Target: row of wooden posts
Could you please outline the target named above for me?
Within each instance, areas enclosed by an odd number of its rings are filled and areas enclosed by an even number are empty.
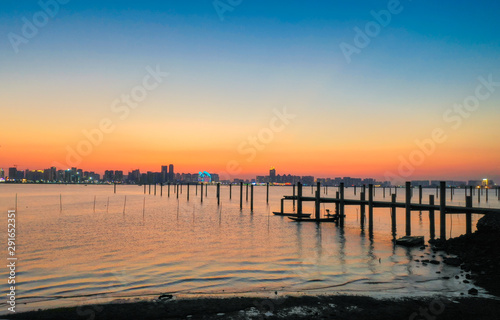
[[[345,205],[352,205],[360,206],[361,226],[363,228],[365,224],[365,206],[368,205],[368,226],[371,234],[373,231],[373,208],[378,207],[382,207],[391,208],[391,216],[393,232],[395,232],[396,222],[396,208],[405,208],[405,229],[406,235],[411,236],[411,211],[429,211],[430,229],[431,238],[434,238],[435,231],[434,212],[439,210],[440,216],[440,239],[446,239],[446,214],[466,214],[466,233],[472,233],[472,214],[475,213],[481,214],[492,213],[500,214],[500,209],[472,207],[472,196],[475,189],[471,187],[467,196],[467,190],[465,190],[466,201],[464,207],[458,206],[450,206],[446,204],[446,195],[447,191],[446,182],[442,181],[438,189],[436,189],[436,195],[440,200],[439,205],[435,203],[435,195],[429,195],[429,204],[422,204],[422,186],[419,186],[418,203],[412,203],[412,199],[413,189],[410,182],[406,182],[405,187],[405,202],[396,202],[397,188],[394,189],[394,193],[391,194],[391,201],[374,201],[375,189],[371,183],[368,187],[368,200],[366,200],[366,186],[362,187],[359,200],[355,199],[345,199],[344,194],[344,183],[341,183],[336,194],[335,198],[320,197],[321,184],[317,183],[315,196],[309,197],[303,196],[302,183],[297,183],[297,195],[295,195],[295,185],[292,196],[285,196],[281,201],[281,212],[284,212],[284,200],[290,200],[294,202],[297,201],[297,215],[300,217],[303,213],[302,202],[309,201],[315,202],[315,218],[319,223],[320,219],[320,203],[334,203],[339,225],[343,227],[345,214]],[[453,200],[454,188],[450,188],[451,200]],[[498,188],[496,188],[496,195],[500,201],[500,194]],[[480,202],[480,193],[478,190],[478,202]],[[486,197],[488,197],[488,189],[486,189]],[[354,187],[354,193],[356,196],[356,187]],[[385,188],[383,188],[384,196],[385,198]],[[327,188],[324,193],[327,194]]]
[[[160,182],[160,196],[163,196],[163,187],[167,185],[167,193],[169,198],[170,196],[172,187],[174,193],[176,193],[176,197],[179,198],[179,194],[182,194],[183,186],[187,186],[187,191],[186,195],[188,202],[190,199],[190,186],[195,186],[195,195],[198,196],[198,185],[200,188],[200,200],[203,204],[203,190],[205,186],[205,197],[209,196],[208,195],[208,185],[202,184],[174,184],[168,183],[165,185]],[[245,184],[246,190],[246,201],[248,201],[249,195],[249,185],[250,187],[250,205],[252,212],[254,205],[254,184]],[[153,186],[153,195],[157,194],[157,184],[150,184],[148,185],[144,184],[144,193],[145,195],[149,185],[149,193],[150,195],[152,192],[151,190]],[[220,205],[220,200],[221,196],[220,189],[221,184],[217,182],[216,187],[216,192],[217,204]],[[243,207],[243,193],[244,183],[240,181],[240,209],[244,208]],[[269,182],[266,185],[266,203],[269,203]],[[232,184],[229,184],[229,199],[232,200]],[[115,182],[114,187],[114,192],[116,195],[116,188],[117,184]]]
[[[359,199],[345,199],[344,194],[345,188],[343,182],[339,186],[334,198],[320,197],[321,186],[319,181],[316,185],[316,191],[314,195],[314,186],[311,186],[312,197],[303,196],[303,186],[300,182],[293,186],[293,195],[284,197],[281,201],[281,213],[284,209],[284,200],[292,200],[294,207],[297,200],[297,214],[301,215],[303,211],[302,202],[315,201],[315,219],[320,220],[320,203],[335,203],[335,211],[339,217],[338,222],[341,227],[344,223],[345,205],[355,205],[360,206],[361,227],[365,226],[366,214],[366,206],[368,206],[368,229],[373,232],[373,207],[380,207],[391,208],[391,216],[393,231],[395,231],[396,221],[396,208],[405,208],[405,229],[406,235],[411,235],[411,211],[429,211],[430,235],[433,239],[435,232],[434,211],[440,211],[440,238],[446,239],[446,214],[466,214],[466,233],[471,233],[472,227],[472,213],[500,213],[500,209],[472,207],[472,197],[477,192],[479,204],[484,190],[488,202],[489,189],[477,189],[469,186],[469,194],[465,191],[465,206],[446,206],[447,186],[443,180],[436,189],[436,195],[429,195],[428,204],[422,204],[423,196],[422,186],[418,186],[418,203],[412,203],[413,189],[410,182],[405,183],[405,202],[396,202],[398,187],[387,187],[391,196],[391,201],[374,201],[376,189],[372,184],[368,185],[368,194],[366,194],[366,185],[362,186]],[[183,191],[183,185],[188,189],[186,195],[188,202],[190,195],[190,187],[194,186],[198,196],[198,185],[200,189],[200,201],[203,202],[204,197],[208,196],[208,185],[202,184],[159,184],[161,197],[163,194],[163,187],[166,186],[168,197],[170,197],[172,187],[177,199]],[[246,189],[246,201],[248,201],[250,188],[250,210],[254,210],[254,184],[239,183],[239,195],[240,209],[243,209],[243,190]],[[157,184],[151,185],[144,184],[144,195],[149,187],[149,194],[157,195]],[[221,194],[220,189],[221,184],[217,182],[216,187],[217,204],[220,205]],[[269,183],[266,183],[266,203],[269,203]],[[452,200],[456,188],[450,186],[450,200]],[[232,199],[232,184],[229,184],[229,199]],[[499,188],[495,188],[496,195],[500,201]],[[386,187],[382,187],[383,197],[386,198]],[[328,186],[324,186],[324,193],[328,195]],[[354,195],[357,195],[357,187],[354,185]],[[434,202],[436,198],[440,200],[438,205]],[[116,183],[113,190],[116,194]]]

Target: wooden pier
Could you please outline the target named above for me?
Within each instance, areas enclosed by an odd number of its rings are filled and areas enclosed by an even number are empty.
[[[365,200],[365,187],[363,187],[359,199],[344,199],[344,192],[345,187],[342,182],[338,188],[338,191],[335,197],[320,197],[320,183],[317,183],[316,194],[313,196],[302,196],[302,189],[303,187],[301,183],[297,183],[297,195],[284,196],[282,200],[281,211],[283,213],[283,201],[290,201],[297,202],[297,216],[294,220],[301,221],[303,202],[314,202],[314,218],[318,223],[325,219],[321,217],[320,206],[321,203],[334,203],[339,225],[343,227],[345,214],[345,206],[360,206],[361,218],[361,223],[364,227],[365,213],[365,206],[368,206],[368,225],[370,234],[373,230],[373,208],[390,208],[393,232],[396,224],[396,208],[405,208],[405,232],[407,236],[411,236],[411,217],[412,211],[429,211],[431,237],[434,237],[434,212],[438,210],[440,218],[440,239],[446,239],[446,215],[451,214],[466,214],[466,233],[472,233],[472,214],[482,214],[493,213],[500,214],[500,209],[475,207],[472,206],[472,193],[466,197],[466,205],[462,206],[446,205],[446,183],[442,181],[439,188],[439,204],[434,204],[434,195],[430,195],[428,204],[422,204],[422,188],[419,187],[418,203],[412,203],[412,187],[410,182],[406,182],[405,187],[405,202],[396,202],[396,194],[392,194],[391,201],[386,201],[374,200],[374,186],[370,184],[368,187],[368,200]],[[451,198],[453,194],[453,190],[451,190]]]

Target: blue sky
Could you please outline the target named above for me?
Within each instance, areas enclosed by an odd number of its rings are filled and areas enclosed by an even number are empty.
[[[380,131],[373,139],[379,141],[390,140],[386,151],[394,158],[410,150],[414,139],[426,135],[433,127],[442,125],[441,113],[455,103],[460,102],[475,89],[478,76],[494,73],[500,65],[499,3],[491,1],[401,1],[402,12],[392,15],[390,23],[347,63],[340,47],[341,43],[353,44],[356,28],[364,29],[367,24],[374,21],[371,11],[386,10],[390,1],[243,1],[225,14],[222,22],[212,1],[73,1],[60,6],[59,12],[15,53],[9,41],[9,34],[22,34],[23,16],[30,21],[41,8],[37,1],[4,1],[0,19],[1,40],[0,45],[0,85],[6,94],[0,103],[15,106],[4,113],[4,117],[18,118],[29,112],[53,125],[67,122],[77,113],[80,120],[61,129],[67,137],[62,146],[78,140],[78,132],[109,111],[109,102],[136,84],[147,66],[161,65],[170,75],[168,85],[157,91],[145,107],[124,127],[165,118],[181,123],[198,120],[222,126],[237,123],[241,130],[223,143],[230,151],[255,128],[264,125],[273,107],[288,105],[300,116],[301,122],[288,130],[288,139],[316,140],[343,130],[362,130],[363,134],[348,138],[345,143],[367,147],[365,132]],[[498,94],[486,102],[475,118],[470,119],[471,130],[457,133],[457,139],[469,135],[472,130],[498,117]],[[216,144],[220,136],[206,137],[206,144]],[[478,140],[491,134],[477,129]],[[387,138],[387,133],[398,131],[398,138]],[[128,137],[117,134],[116,141],[125,141]],[[384,150],[384,145],[378,141],[375,146]],[[320,139],[318,149],[328,142]],[[58,122],[49,115],[56,111]],[[40,125],[34,120],[30,125],[36,128]],[[312,154],[316,150],[303,150]]]

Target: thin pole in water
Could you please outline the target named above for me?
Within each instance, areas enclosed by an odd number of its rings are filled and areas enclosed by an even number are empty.
[[[254,186],[255,185],[251,184],[251,211],[253,212],[254,194]]]
[[[125,214],[126,206],[126,198],[127,200],[126,194],[124,200],[123,214]]]
[[[143,203],[143,221],[145,217],[145,198],[144,196]]]

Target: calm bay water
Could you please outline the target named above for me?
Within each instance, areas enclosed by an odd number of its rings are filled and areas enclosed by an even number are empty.
[[[133,297],[150,298],[163,293],[172,293],[179,296],[246,295],[297,294],[345,293],[377,296],[426,295],[436,294],[456,296],[474,286],[453,278],[461,270],[443,264],[423,266],[414,259],[433,259],[430,250],[409,249],[392,245],[390,209],[374,208],[374,232],[372,237],[360,229],[358,206],[346,207],[346,223],[343,231],[334,224],[296,223],[286,218],[273,216],[271,212],[280,210],[280,199],[284,194],[291,195],[292,187],[271,187],[269,206],[265,200],[265,187],[255,187],[254,211],[250,213],[250,203],[245,201],[243,210],[239,210],[239,187],[233,187],[233,199],[229,201],[229,187],[221,187],[221,206],[217,206],[216,186],[209,186],[208,195],[201,204],[193,185],[190,189],[190,201],[186,199],[186,185],[178,199],[172,188],[169,198],[165,186],[161,198],[159,186],[156,195],[144,194],[141,186],[117,186],[117,194],[113,194],[113,186],[53,185],[22,185],[0,184],[0,208],[4,222],[0,230],[2,242],[7,243],[7,210],[14,209],[16,193],[18,197],[17,226],[17,311],[108,301],[112,299]],[[429,239],[428,212],[413,212],[412,217],[412,233]],[[448,235],[455,236],[465,233],[465,215],[448,216]],[[404,210],[397,209],[397,236],[404,236]],[[500,207],[494,191],[490,191],[489,203],[482,198],[481,207]],[[3,297],[7,292],[8,268],[2,267],[0,273]],[[456,190],[453,203],[464,205],[463,190]],[[304,212],[313,212],[313,203],[305,203]],[[0,301],[2,314],[7,309],[6,298]],[[346,198],[354,198],[353,188],[346,190]],[[428,194],[434,190],[424,188],[424,199],[428,199]],[[404,193],[400,188],[397,201],[403,201]],[[304,187],[304,195],[311,195],[311,187]],[[380,188],[374,199],[383,199]],[[334,211],[333,204],[321,207]],[[480,295],[488,296],[483,289],[479,288]],[[473,215],[474,228],[479,216]],[[285,211],[293,211],[289,202]],[[435,230],[439,230],[438,212]],[[442,276],[451,276],[451,280],[443,280]],[[329,196],[337,189],[329,188]],[[4,260],[8,257],[4,244]],[[62,199],[62,213],[60,209],[60,195]]]

